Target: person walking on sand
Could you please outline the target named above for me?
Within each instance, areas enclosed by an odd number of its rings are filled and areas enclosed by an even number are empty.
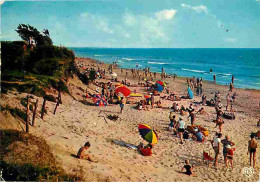
[[[221,143],[220,139],[222,135],[221,133],[217,133],[216,131],[216,135],[211,142],[213,148],[215,152],[215,159],[214,164],[216,168],[217,166],[217,162],[220,150],[220,141]]]
[[[236,145],[229,139],[231,138],[227,135],[226,134],[225,139],[221,140],[221,142],[223,146],[223,150],[224,162],[227,167],[228,163],[227,165],[228,160],[227,162],[228,159],[227,156],[228,155],[228,151],[227,147],[228,145],[232,147],[232,146]]]
[[[250,154],[250,167],[252,163],[252,155],[253,157],[253,168],[255,168],[256,160],[256,153],[258,146],[257,142],[255,138],[255,134],[252,133],[250,136],[251,139],[248,141],[248,150],[247,154]]]
[[[221,116],[217,117],[215,129],[218,125],[219,127],[219,132],[222,133],[223,126],[224,122]]]
[[[177,124],[176,128],[178,128],[178,132],[180,137],[181,143],[182,145],[183,143],[183,134],[185,130],[185,122],[181,119],[183,118],[179,118],[179,122]]]
[[[82,159],[86,159],[92,162],[98,162],[94,160],[90,157],[90,155],[86,153],[86,150],[90,148],[90,143],[88,142],[86,142],[84,146],[80,148],[77,154],[77,158]]]

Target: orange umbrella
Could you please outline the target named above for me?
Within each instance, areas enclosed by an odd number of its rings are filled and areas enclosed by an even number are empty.
[[[126,97],[130,95],[131,93],[130,89],[125,86],[118,86],[115,90],[115,92],[116,94],[121,93],[125,96],[126,96]]]

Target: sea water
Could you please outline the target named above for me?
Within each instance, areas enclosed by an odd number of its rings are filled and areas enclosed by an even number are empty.
[[[260,49],[217,49],[213,48],[207,49],[201,49],[197,48],[191,49],[176,49],[146,48],[148,49],[142,48],[71,48],[78,57],[89,57],[107,63],[113,63],[115,60],[119,66],[123,68],[141,68],[150,67],[151,71],[161,72],[163,66],[165,72],[169,74],[176,74],[180,76],[190,77],[194,76],[203,78],[204,80],[213,81],[213,75],[216,75],[216,82],[219,84],[228,85],[231,81],[232,74],[235,77],[234,86],[239,88],[260,89]]]

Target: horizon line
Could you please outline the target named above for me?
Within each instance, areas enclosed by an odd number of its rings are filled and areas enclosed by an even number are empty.
[[[94,48],[109,49],[260,49],[260,47],[258,48],[253,47],[251,48],[237,48],[223,47],[225,48],[217,47],[212,47],[208,48],[202,47],[184,48],[186,47],[180,48],[170,48],[164,47],[166,48],[162,47],[164,48],[156,47],[150,47],[152,48],[146,47],[87,47],[89,46],[83,47],[69,46],[65,46],[63,47],[74,48]]]

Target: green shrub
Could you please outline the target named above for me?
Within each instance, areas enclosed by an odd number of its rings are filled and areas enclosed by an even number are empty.
[[[39,61],[35,64],[33,69],[34,71],[35,72],[42,75],[47,75],[52,76],[55,72],[58,68],[59,70],[59,63],[58,59],[54,58],[45,58],[47,59],[43,59]]]

